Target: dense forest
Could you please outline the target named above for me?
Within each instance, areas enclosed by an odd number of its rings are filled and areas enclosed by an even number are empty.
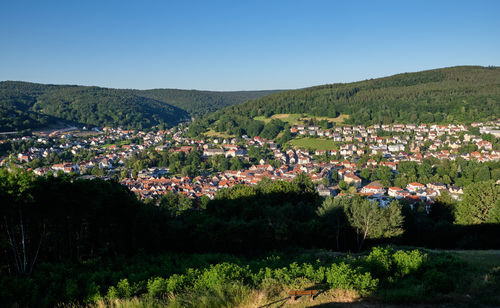
[[[139,129],[151,127],[157,125],[172,126],[193,116],[196,117],[235,104],[276,92],[272,91],[215,92],[203,91],[166,89],[144,90],[129,90],[79,86],[61,85],[47,85],[23,82],[7,82],[0,82],[0,131],[13,131],[42,128],[63,123],[70,124],[79,124],[91,126],[120,126]]]
[[[152,99],[136,96],[128,91],[93,87],[44,85],[20,82],[1,82],[0,87],[0,108],[1,112],[0,131],[11,131],[29,128],[33,129],[45,127],[52,125],[71,124],[78,124],[90,126],[121,126],[129,128],[145,128],[160,124],[171,125],[188,118],[189,114],[181,109]]]
[[[218,192],[214,200],[203,197],[196,201],[170,192],[158,199],[142,203],[127,188],[113,181],[83,180],[61,175],[57,177],[36,177],[31,173],[19,170],[8,172],[4,169],[0,171],[0,196],[3,201],[0,210],[0,295],[4,303],[25,306],[54,306],[62,302],[94,302],[104,298],[125,298],[144,293],[168,299],[200,288],[210,293],[224,281],[234,286],[236,282],[264,287],[272,279],[281,284],[294,277],[302,277],[336,288],[354,289],[361,294],[375,292],[379,282],[408,289],[417,298],[437,291],[447,293],[457,288],[450,275],[459,274],[456,261],[447,257],[432,266],[422,261],[412,269],[408,262],[417,261],[424,256],[418,251],[408,252],[374,249],[368,258],[318,261],[318,255],[307,256],[304,269],[293,263],[297,255],[280,260],[268,255],[273,251],[279,254],[298,249],[330,249],[356,252],[385,244],[416,245],[431,248],[472,248],[491,249],[500,247],[498,235],[500,231],[500,187],[491,181],[480,182],[465,189],[463,202],[458,204],[446,198],[439,199],[428,214],[424,204],[412,207],[394,200],[387,208],[378,207],[368,200],[354,195],[338,198],[319,198],[312,181],[306,175],[298,176],[293,182],[264,180],[255,186],[238,185]],[[437,279],[438,289],[420,290],[414,284],[423,279],[430,283]],[[246,258],[263,260],[254,268],[246,267]],[[404,286],[396,283],[413,271],[415,275]],[[485,220],[476,220],[478,212],[487,214]],[[397,274],[398,262],[408,268]],[[199,253],[212,255],[209,259],[196,257]],[[417,271],[424,263],[432,267]],[[225,260],[234,265],[223,264],[212,266]],[[400,294],[400,300],[408,300],[405,294]],[[234,297],[233,290],[222,290]]]
[[[207,116],[193,127],[193,134],[203,132],[208,127],[231,133],[242,132],[251,135],[263,129],[263,122],[253,120],[257,116],[270,116],[274,114],[293,113],[324,117],[335,117],[341,114],[350,116],[345,120],[345,124],[361,124],[365,125],[376,124],[407,123],[467,123],[492,119],[500,115],[500,68],[496,67],[463,66],[400,74],[388,77],[343,84],[332,84],[277,93],[224,109]]]
[[[142,97],[146,97],[170,104],[184,110],[194,117],[199,117],[226,107],[275,93],[281,90],[253,91],[230,91],[226,92],[206,91],[189,90],[169,89],[153,89],[151,90],[133,90],[132,92],[137,95]]]

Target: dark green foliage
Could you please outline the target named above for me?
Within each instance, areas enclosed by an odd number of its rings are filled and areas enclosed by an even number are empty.
[[[500,223],[500,185],[495,184],[493,181],[488,181],[484,182],[481,182],[470,185],[465,189],[462,202],[458,203],[455,213],[455,222],[458,224],[468,225],[472,224],[489,223]]]
[[[369,272],[361,273],[359,270],[348,264],[342,262],[338,264],[332,264],[332,266],[326,270],[325,277],[326,275],[326,280],[330,288],[334,289],[349,290],[355,290],[359,291],[361,295],[367,295],[374,291],[378,283],[378,279],[373,279]]]
[[[183,212],[188,210],[192,208],[192,200],[187,197],[183,195],[176,194],[170,191],[166,191],[168,192],[160,198],[159,207],[169,213],[173,216],[178,216]]]
[[[403,188],[409,183],[414,182],[418,182],[423,184],[440,182],[448,185],[450,184],[462,187],[466,187],[474,183],[492,180],[498,180],[498,176],[500,168],[500,162],[490,162],[480,163],[474,160],[466,160],[459,158],[453,161],[449,160],[426,159],[420,164],[415,162],[405,161],[399,163],[398,168],[398,172],[393,182],[395,186]]]
[[[365,267],[376,277],[383,278],[388,276],[403,277],[418,271],[427,260],[427,256],[418,250],[408,251],[396,251],[389,247],[374,247],[366,259]]]
[[[160,124],[172,125],[187,118],[188,114],[181,109],[152,99],[135,95],[131,91],[95,87],[52,85],[47,85],[19,82],[8,82],[0,82],[0,125],[0,131],[47,127],[49,125],[56,126],[65,123],[75,123],[94,126],[121,126],[140,129]],[[12,121],[14,113],[19,120]],[[4,115],[8,116],[9,121],[5,120]],[[27,119],[20,123],[20,119]]]
[[[0,83],[0,131],[17,131],[25,129],[33,129],[46,128],[50,126],[60,126],[64,123],[75,123],[94,126],[123,126],[127,128],[144,129],[157,125],[171,126],[187,119],[191,116],[199,116],[219,109],[228,106],[276,92],[272,91],[215,92],[203,91],[167,89],[143,90],[126,90],[95,87],[60,85],[47,85],[31,83],[6,81]]]
[[[340,242],[341,232],[345,230],[348,225],[348,219],[344,210],[349,206],[350,200],[346,198],[335,198],[331,196],[328,196],[317,210],[317,213],[319,217],[319,222],[325,232],[325,237],[329,240],[327,241],[335,242],[337,250],[340,250]]]
[[[389,206],[384,208],[380,207],[378,203],[375,204],[367,199],[363,199],[358,196],[351,197],[345,208],[345,214],[350,224],[356,231],[357,235],[358,249],[361,250],[363,243],[368,238],[394,237],[403,234],[402,224],[404,219],[401,212],[401,205],[395,200],[391,202]]]
[[[172,105],[184,110],[194,117],[202,116],[210,112],[213,112],[228,106],[234,105],[253,99],[279,92],[281,90],[255,91],[242,91],[226,92],[204,91],[169,89],[153,89],[151,90],[134,90],[133,93],[142,97],[146,97]]]
[[[23,305],[52,306],[61,302],[90,304],[102,299],[112,300],[137,296],[160,300],[165,304],[190,298],[194,303],[198,302],[195,297],[217,294],[221,290],[229,290],[229,300],[237,304],[239,294],[234,287],[245,290],[247,295],[253,290],[264,290],[272,285],[288,288],[301,285],[305,282],[322,290],[334,289],[343,290],[352,290],[363,296],[375,296],[386,302],[416,303],[429,301],[437,295],[456,291],[459,284],[457,279],[461,274],[464,280],[468,269],[465,263],[448,254],[425,253],[418,250],[400,250],[376,247],[367,256],[349,257],[333,257],[328,254],[308,253],[297,254],[275,253],[249,258],[220,254],[175,254],[149,255],[141,254],[128,258],[119,257],[112,260],[93,260],[83,263],[42,263],[32,277],[0,277],[0,294],[5,303],[17,303]],[[418,293],[426,298],[414,297]],[[405,299],[402,294],[411,295]]]
[[[292,140],[292,136],[290,131],[289,128],[285,127],[282,134],[276,141],[280,146],[281,148],[285,148],[284,147],[288,141]]]
[[[367,257],[334,259],[328,254],[293,258],[268,257],[254,262],[221,254],[193,255],[181,252],[229,252],[254,256],[266,254],[273,249],[324,247],[351,250],[356,248],[356,234],[344,210],[364,200],[346,197],[322,201],[308,176],[301,173],[293,182],[264,180],[255,186],[237,186],[217,192],[215,200],[194,200],[168,194],[157,205],[140,203],[130,191],[115,182],[77,180],[67,176],[36,178],[30,173],[18,171],[8,173],[3,168],[0,172],[0,265],[0,296],[4,303],[17,303],[21,306],[54,306],[58,303],[78,301],[88,303],[101,299],[127,298],[144,295],[165,300],[171,294],[196,298],[208,294],[238,294],[249,288],[263,288],[274,283],[290,285],[303,280],[329,288],[354,290],[363,295],[374,295],[388,302],[420,302],[437,294],[454,292],[465,265],[449,255],[426,255],[420,251],[397,251],[390,248],[374,248]],[[405,222],[401,242],[436,247],[499,248],[499,225],[456,226],[451,223],[447,214],[428,215],[418,206],[414,211],[404,206]],[[400,215],[392,215],[390,207],[383,210],[390,214],[374,217],[391,228],[376,228],[369,246],[376,240],[382,242],[399,233]]]
[[[272,139],[276,138],[279,133],[281,132],[284,127],[284,123],[281,121],[277,119],[273,119],[268,123],[266,124],[260,134],[261,137],[268,139]]]
[[[120,126],[139,129],[151,127],[160,124],[174,124],[189,117],[183,110],[159,101],[134,95],[132,93],[121,90],[92,87],[83,87],[75,86],[73,87],[64,87],[48,91],[37,98],[37,102],[32,107],[33,110],[41,113],[58,117],[69,121],[88,125],[103,126]]]
[[[468,270],[466,263],[449,254],[441,253],[431,253],[427,254],[417,250],[406,251],[402,250],[395,250],[389,247],[375,247],[364,261],[364,266],[373,276],[381,280],[378,296],[385,302],[396,303],[422,303],[435,301],[436,295],[449,293],[457,290],[459,284],[460,278],[464,279],[464,275]]]
[[[231,251],[247,251],[250,247],[270,249],[292,245],[304,245],[309,247],[312,243],[306,239],[313,230],[313,222],[317,205],[320,200],[309,177],[302,177],[292,182],[280,181],[273,182],[264,180],[254,187],[240,185],[218,192],[215,200],[209,203],[205,214],[207,219],[203,225],[197,228],[205,228],[201,233],[207,237],[202,241],[206,244],[211,241],[211,247],[225,247]]]
[[[248,148],[248,155],[251,163],[258,164],[261,159],[266,160],[273,158],[273,154],[271,150],[267,144],[261,147],[256,147],[252,146]]]
[[[0,209],[1,223],[0,244],[9,246],[9,253],[2,256],[12,266],[10,270],[22,273],[29,273],[38,260],[77,260],[100,256],[109,256],[126,253],[137,248],[137,237],[140,233],[136,228],[136,218],[139,213],[139,203],[134,195],[127,189],[118,183],[99,180],[75,180],[65,177],[33,178],[29,172],[7,173],[2,169],[0,173],[0,196],[3,201]],[[10,248],[17,250],[12,256]]]

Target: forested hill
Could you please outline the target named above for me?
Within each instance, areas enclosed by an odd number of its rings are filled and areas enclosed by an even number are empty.
[[[59,123],[75,123],[94,126],[123,126],[129,128],[141,129],[161,124],[168,126],[173,125],[192,116],[197,116],[268,94],[275,91],[212,92],[205,91],[166,89],[144,90],[113,89],[107,88],[67,85],[48,85],[24,82],[6,81],[0,83],[0,131],[15,131],[42,128]]]
[[[94,87],[59,85],[48,85],[20,82],[0,82],[0,131],[16,131],[26,129],[42,128],[59,123],[65,123],[70,124],[75,123],[94,126],[122,126],[130,128],[145,128],[160,124],[171,125],[190,117],[188,113],[181,109],[153,99],[135,95],[128,90],[122,90]]]
[[[403,123],[419,123],[468,122],[496,118],[500,116],[500,67],[460,66],[412,73],[404,73],[388,77],[343,84],[331,84],[277,93],[224,109],[208,116],[200,124],[206,126],[221,118],[232,118],[237,126],[240,123],[247,123],[257,116],[270,116],[274,114],[293,113],[304,113],[314,116],[324,116],[333,117],[343,114],[349,115],[347,124],[363,124],[368,125],[378,123],[388,124],[396,122]],[[240,127],[244,132],[246,127]]]
[[[182,109],[188,112],[190,115],[195,117],[202,116],[208,113],[213,112],[228,106],[235,105],[250,100],[258,98],[278,92],[282,91],[280,90],[248,91],[230,91],[226,92],[206,91],[191,90],[169,89],[153,89],[151,90],[134,90],[133,93],[140,96],[149,98],[164,102]]]

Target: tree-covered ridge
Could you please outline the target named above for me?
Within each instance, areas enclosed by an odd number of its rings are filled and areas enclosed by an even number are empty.
[[[133,93],[139,96],[153,99],[164,102],[182,109],[188,112],[191,116],[195,117],[202,116],[208,113],[213,112],[228,106],[235,105],[250,100],[258,98],[278,92],[280,90],[254,91],[234,91],[226,92],[204,91],[191,90],[169,89],[152,89],[150,90],[134,90]]]
[[[259,116],[267,116],[284,113],[305,113],[316,116],[335,117],[341,113],[349,115],[346,123],[368,125],[378,123],[386,124],[395,123],[469,123],[473,121],[494,119],[500,115],[500,68],[496,67],[462,66],[411,73],[400,74],[388,77],[344,84],[332,84],[277,93],[225,109],[208,116],[205,125],[209,125],[218,119],[230,115],[235,121],[239,122]]]
[[[24,82],[6,81],[0,83],[0,131],[11,131],[41,128],[61,120],[87,125],[104,126],[123,126],[129,128],[147,128],[160,124],[173,125],[192,116],[199,116],[235,104],[276,92],[271,91],[212,92],[206,91],[167,89],[142,90],[132,90],[66,85],[48,85]]]
[[[130,128],[145,128],[160,124],[171,125],[188,118],[188,114],[183,110],[156,100],[135,95],[129,91],[103,88],[65,85],[46,85],[22,82],[0,82],[0,131],[40,128],[54,123],[57,119],[69,122],[97,126],[122,126]]]
[[[19,82],[0,82],[0,131],[12,131],[37,128],[47,126],[52,117],[31,111],[31,108],[36,101],[36,97],[42,94],[47,90],[52,88],[54,86]]]
[[[55,116],[71,121],[90,125],[107,126],[119,126],[139,128],[140,129],[164,123],[173,124],[187,118],[188,114],[184,111],[176,107],[151,99],[134,95],[134,94],[121,90],[93,87],[68,87],[48,91],[37,98],[37,102],[33,105],[33,109],[38,112]]]

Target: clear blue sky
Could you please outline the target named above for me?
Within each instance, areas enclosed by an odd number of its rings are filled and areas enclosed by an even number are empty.
[[[298,88],[328,83],[353,81],[384,76],[404,72],[459,65],[500,65],[500,1],[404,1],[273,1],[241,0],[221,1],[136,1],[86,0],[42,1],[0,0],[0,80],[21,80],[45,83],[94,85],[121,88],[169,88],[227,90]]]

